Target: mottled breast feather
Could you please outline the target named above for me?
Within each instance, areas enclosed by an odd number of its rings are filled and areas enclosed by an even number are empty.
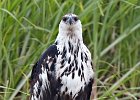
[[[33,100],[89,100],[90,98],[91,90],[92,92],[93,77],[89,75],[90,71],[87,70],[92,70],[92,62],[90,63],[87,62],[90,61],[91,61],[89,57],[87,60],[85,54],[79,53],[74,53],[74,54],[78,54],[74,57],[73,61],[72,58],[70,61],[69,59],[65,60],[67,56],[71,51],[65,47],[63,47],[62,52],[63,50],[63,54],[60,49],[62,48],[57,45],[55,44],[51,46],[42,54],[42,55],[40,59],[38,61],[34,66],[32,72],[30,83],[30,92],[31,94],[30,99]],[[78,65],[79,63],[83,63],[83,65],[79,66]],[[66,74],[67,71],[71,73],[70,74]],[[79,58],[81,58],[81,60],[75,60]],[[60,76],[56,73],[61,73]],[[73,86],[77,85],[76,84],[78,85],[74,88]],[[73,53],[70,54],[72,57]],[[89,76],[90,79],[88,80],[87,80]],[[65,51],[70,52],[66,54],[67,53]],[[78,56],[83,56],[82,58]],[[76,69],[76,64],[78,68]],[[78,61],[77,64],[75,61]],[[59,64],[61,64],[60,68],[59,65]],[[75,75],[75,77],[73,76],[70,75]],[[71,63],[74,61],[75,63]],[[81,52],[81,48],[80,51],[78,52]],[[77,47],[76,50],[78,50]],[[87,50],[86,48],[85,52]],[[66,76],[67,78],[67,79],[65,78]],[[71,84],[71,86],[68,85]],[[77,88],[81,87],[80,88],[80,89]],[[69,63],[68,65],[66,64]]]

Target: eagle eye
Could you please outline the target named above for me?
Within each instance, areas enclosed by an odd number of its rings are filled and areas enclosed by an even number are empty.
[[[72,18],[75,20],[73,21],[76,21],[80,18],[77,17]]]
[[[67,17],[64,17],[62,19],[65,23],[67,19]]]

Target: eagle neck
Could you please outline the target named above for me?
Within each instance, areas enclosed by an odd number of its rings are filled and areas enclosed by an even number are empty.
[[[82,44],[83,42],[82,36],[80,37],[75,36],[67,35],[58,34],[58,35],[55,42],[57,45],[63,45],[61,46],[65,45],[63,46],[71,44],[74,46],[76,46]]]

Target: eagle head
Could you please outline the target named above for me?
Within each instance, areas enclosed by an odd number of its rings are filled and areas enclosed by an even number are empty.
[[[77,23],[78,23],[79,19],[77,15],[73,14],[68,14],[64,15],[62,19],[62,23],[66,23],[64,24],[71,26]]]
[[[63,16],[61,21],[59,25],[59,33],[65,35],[70,36],[68,35],[72,36],[75,36],[82,35],[82,26],[81,22],[78,17],[77,15],[70,13],[68,14],[67,14]],[[80,37],[81,39],[81,36]]]

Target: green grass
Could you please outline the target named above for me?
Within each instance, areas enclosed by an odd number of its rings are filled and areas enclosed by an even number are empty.
[[[20,100],[18,99],[26,100],[29,95],[29,82],[30,72],[34,64],[38,59],[43,51],[51,44],[53,43],[57,35],[58,31],[58,26],[62,16],[69,12],[77,14],[82,22],[83,26],[83,33],[84,41],[90,50],[92,54],[93,60],[95,66],[97,79],[97,92],[99,100],[137,100],[140,96],[140,0],[68,0],[64,2],[61,0],[1,0],[0,5],[0,100]]]

